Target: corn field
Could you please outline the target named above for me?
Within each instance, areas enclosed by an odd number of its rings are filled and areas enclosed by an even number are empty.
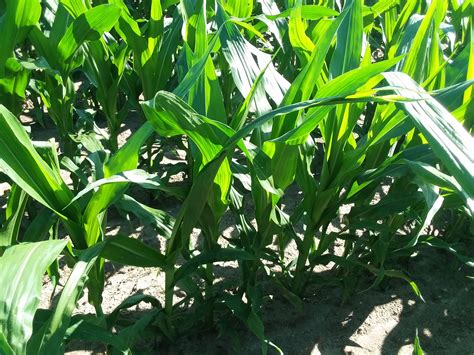
[[[361,291],[398,278],[421,300],[424,292],[404,269],[403,263],[422,250],[427,259],[436,249],[445,252],[460,267],[474,267],[474,251],[468,249],[474,232],[474,0],[0,0],[0,176],[3,189],[0,237],[0,354],[64,354],[70,341],[100,342],[109,354],[135,354],[146,339],[160,335],[157,349],[199,329],[215,329],[224,322],[241,325],[260,342],[262,354],[279,352],[279,346],[266,336],[261,307],[275,295],[287,300],[289,309],[300,307],[309,287],[338,287],[342,303]],[[103,293],[110,264],[153,268],[164,277],[163,294],[132,294],[111,312],[103,311]],[[111,215],[152,227],[156,234],[147,239],[111,232]],[[50,308],[39,308],[45,282],[54,286]],[[148,310],[131,322],[125,311],[145,302]],[[77,312],[77,302],[85,294],[95,314]],[[233,276],[220,274],[221,265],[234,265]],[[421,354],[423,345],[413,331],[415,353]],[[224,224],[231,225],[232,233],[224,233]]]

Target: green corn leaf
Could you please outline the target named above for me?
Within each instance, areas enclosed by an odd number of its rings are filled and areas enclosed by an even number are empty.
[[[90,192],[104,186],[118,184],[121,188],[114,190],[121,191],[123,186],[130,183],[136,184],[146,189],[163,190],[168,190],[163,184],[158,176],[149,174],[146,171],[139,169],[129,170],[101,179],[95,181],[89,184],[75,196],[72,202],[79,200]],[[114,194],[106,204],[107,206],[122,196],[118,194]],[[109,191],[113,191],[110,188]]]
[[[194,172],[195,174],[206,164],[215,158],[222,148],[229,135],[231,129],[217,121],[199,115],[190,107],[175,95],[167,92],[158,92],[154,99],[146,102],[142,104],[145,115],[160,135],[167,137],[186,134],[196,145],[199,150],[200,156],[193,156],[198,163],[196,167],[198,170]],[[218,216],[225,210],[228,202],[228,195],[232,177],[229,162],[225,161],[215,178],[212,192],[209,198],[209,203],[211,203],[214,210]]]
[[[178,29],[181,24],[180,16],[174,16],[170,31],[168,31],[168,36],[171,32],[171,37],[165,38],[163,47],[164,23],[163,9],[159,0],[152,0],[149,4],[149,11],[150,17],[146,26],[141,26],[139,19],[135,20],[123,0],[111,0],[110,3],[118,6],[121,10],[121,16],[115,28],[124,41],[129,45],[133,52],[134,62],[134,69],[141,81],[143,93],[145,99],[151,99],[156,92],[168,78],[162,76],[164,70],[169,72],[170,68],[169,63],[165,59],[173,55],[178,43]]]
[[[398,0],[382,0],[377,2],[372,6],[370,8],[370,12],[372,12],[374,17],[377,17],[381,15],[385,12],[397,6],[398,2]]]
[[[28,344],[28,353],[56,353],[62,346],[64,337],[69,326],[72,314],[81,295],[89,273],[99,257],[104,247],[105,243],[100,243],[84,251],[83,251],[73,269],[62,291],[58,301],[51,316],[38,332],[33,336]]]
[[[130,265],[142,267],[153,267],[166,268],[166,258],[158,251],[146,245],[139,240],[123,236],[117,236],[112,238],[107,239],[104,247],[101,253],[102,258],[125,265]]]
[[[59,57],[59,63],[66,65],[77,50],[85,41],[90,41],[99,40],[104,32],[109,31],[115,25],[119,18],[122,10],[117,6],[113,5],[99,5],[78,16],[68,28],[65,34],[59,43],[57,48]]]
[[[412,354],[415,355],[423,355],[424,353],[420,343],[420,340],[418,334],[418,329],[417,327],[413,343],[413,350]]]
[[[445,1],[441,0],[436,0],[431,3],[426,15],[422,19],[417,16],[411,19],[412,23],[412,27],[411,31],[406,31],[404,37],[401,42],[398,52],[396,52],[400,55],[405,53],[409,54],[399,64],[396,68],[402,70],[418,82],[422,82],[423,78],[428,77],[431,73],[427,72],[428,55],[429,51],[429,41],[431,38],[431,46],[438,46],[436,38],[432,36],[433,29],[438,29],[440,22],[445,11]]]
[[[328,7],[319,5],[301,5],[301,18],[308,20],[317,20],[324,17],[336,16],[340,13]],[[291,16],[291,12],[292,12],[294,8],[290,8],[283,11],[278,14],[272,15],[264,14],[269,19],[274,20]]]
[[[119,333],[119,337],[124,340],[127,344],[129,348],[139,339],[142,340],[144,333],[147,329],[155,320],[161,313],[162,315],[162,310],[155,308],[148,312],[135,322],[129,326],[123,329]]]
[[[320,106],[310,110],[301,124],[295,128],[275,139],[264,143],[263,149],[271,158],[272,174],[276,188],[284,189],[290,185],[294,179],[297,167],[297,158],[299,154],[297,145],[305,141],[309,135],[318,125],[332,109],[330,106]],[[351,95],[350,89],[354,93],[363,86],[368,85],[375,85],[374,77],[381,73],[386,68],[390,68],[397,61],[385,61],[354,70],[346,73],[330,81],[317,92],[316,97],[320,97],[336,95]],[[305,126],[307,131],[303,134]],[[357,77],[357,81],[351,81]],[[340,84],[344,82],[348,84]]]
[[[426,204],[426,208],[421,217],[422,222],[420,224],[414,232],[414,236],[406,246],[407,247],[411,247],[415,246],[418,242],[421,235],[432,222],[434,217],[440,210],[443,204],[444,200],[443,196],[440,193],[440,189],[436,186],[429,184],[425,183],[421,182],[418,182],[425,198]]]
[[[347,10],[339,16],[332,23],[325,33],[321,35],[307,63],[303,68],[301,72],[293,82],[283,98],[281,105],[286,105],[307,100],[311,98],[324,65],[326,57],[330,48],[333,39],[339,27],[347,14]],[[298,113],[293,114],[276,118],[272,128],[272,137],[277,137],[293,128],[297,120]]]
[[[70,325],[66,332],[65,337],[69,340],[75,339],[88,342],[99,342],[105,344],[112,345],[116,349],[124,353],[129,350],[129,348],[123,338],[90,321],[87,321],[87,317],[73,317]]]
[[[145,33],[146,45],[146,49],[140,53],[136,52],[134,53],[134,57],[137,61],[135,68],[140,76],[142,82],[144,97],[146,99],[151,99],[156,92],[157,88],[156,86],[159,82],[156,77],[156,74],[162,65],[161,58],[156,57],[158,56],[163,34],[163,15],[160,0],[152,0],[150,4],[150,17],[147,28],[149,30]]]
[[[469,79],[471,80],[463,81],[452,86],[448,86],[439,90],[433,91],[429,94],[438,101],[451,112],[459,107],[459,99],[462,94],[467,92],[471,89],[474,84],[474,79]]]
[[[344,97],[356,93],[357,90],[369,83],[373,85],[377,84],[376,80],[378,75],[395,65],[401,58],[399,57],[393,59],[380,62],[350,71],[330,81],[317,92],[316,98],[321,98],[325,97],[330,98],[335,96]],[[288,141],[297,143],[302,140],[305,141],[308,134],[314,130],[320,122],[331,109],[331,107],[316,107],[308,112],[302,124],[285,134],[274,140],[277,141]]]
[[[256,257],[243,250],[226,248],[215,251],[204,252],[196,256],[195,256],[184,264],[176,271],[174,281],[176,283],[181,279],[189,275],[193,272],[200,266],[206,264],[217,262],[232,261],[236,260],[240,261],[245,260],[256,260]]]
[[[23,216],[28,198],[28,197],[24,191],[20,189],[17,185],[13,185],[10,191],[6,211],[6,220],[2,227],[0,231],[0,247],[10,246],[15,243],[18,239],[20,227]]]
[[[408,0],[402,8],[402,9],[398,14],[398,18],[391,34],[386,37],[389,41],[390,49],[389,47],[388,58],[392,57],[397,49],[402,37],[403,37],[404,33],[409,28],[406,28],[407,23],[418,5],[418,0]]]
[[[187,72],[184,78],[180,82],[177,87],[172,92],[183,99],[189,92],[194,84],[202,74],[207,62],[208,62],[209,56],[216,45],[219,36],[215,35],[211,40],[205,52],[199,59],[195,59],[194,64]],[[217,33],[219,33],[223,27],[221,26]]]
[[[176,219],[167,249],[167,255],[171,254],[173,258],[177,257],[176,253],[187,241],[193,229],[196,225],[199,219],[213,189],[214,182],[222,164],[225,160],[226,156],[225,152],[222,152],[202,168],[197,176],[193,178],[193,183]]]
[[[239,18],[246,18],[251,16],[253,9],[254,0],[223,0],[222,3],[226,11],[233,16]]]
[[[299,58],[303,66],[307,63],[310,56],[313,51],[314,51],[315,45],[310,38],[306,35],[306,26],[302,19],[302,0],[297,0],[295,6],[291,10],[289,24],[289,29],[288,31],[290,42]]]
[[[278,116],[321,105],[333,105],[340,102],[344,102],[345,97],[330,97],[328,98],[314,99],[303,102],[281,107],[261,116],[243,127],[238,132],[234,133],[227,131],[229,136],[218,155],[201,169],[194,179],[193,184],[175,222],[172,235],[168,247],[168,251],[172,252],[178,249],[183,244],[197,222],[212,188],[212,184],[221,165],[229,152],[233,150],[237,144],[244,151],[246,151],[245,145],[240,144],[241,140],[248,136],[252,131]],[[166,127],[162,121],[157,121],[163,131],[169,130],[173,131],[173,127]],[[358,98],[363,101],[368,98]],[[371,95],[368,99],[372,99]],[[390,66],[395,62],[394,60]]]
[[[166,9],[171,6],[179,3],[180,0],[163,0],[163,6],[162,4],[163,9]]]
[[[81,13],[87,11],[85,6],[82,1],[75,1],[75,3],[78,3],[84,7],[84,9],[82,12],[75,14],[76,9],[69,7],[66,1],[58,4],[55,10],[54,19],[51,25],[51,29],[49,32],[48,41],[51,48],[56,48],[61,40],[65,34],[69,25],[70,25],[74,18],[78,17]],[[48,63],[50,58],[57,53],[51,52],[46,54],[45,58],[48,58]],[[48,33],[44,33],[45,36]]]
[[[266,340],[264,332],[264,325],[262,320],[257,314],[251,305],[244,302],[239,295],[231,295],[229,294],[224,296],[224,301],[226,305],[247,327],[262,343],[262,354],[266,354],[268,346],[267,347],[268,340]],[[276,346],[277,351],[279,350]],[[281,350],[278,352],[281,353]]]
[[[0,349],[2,352],[2,354],[9,355],[15,355],[15,353],[8,343],[7,339],[6,339],[4,334],[1,331],[0,333]]]
[[[25,91],[28,84],[29,74],[17,61],[14,51],[17,45],[23,41],[25,37],[37,23],[41,14],[41,6],[39,0],[20,0],[18,1],[8,1],[4,4],[4,8],[0,12],[0,33],[2,33],[2,41],[0,53],[0,102],[16,113],[21,111],[22,107],[21,105],[25,97]]]
[[[142,36],[142,32],[138,23],[138,22],[133,19],[128,9],[123,0],[110,0],[109,3],[118,6],[121,10],[121,14],[119,20],[115,25],[115,29],[119,34],[122,39],[133,49],[133,51],[139,55],[147,49],[147,44],[146,39]]]
[[[471,200],[467,203],[472,211],[473,207],[474,189],[474,158],[471,152],[474,145],[474,139],[466,130],[447,110],[428,94],[415,82],[407,74],[397,73],[383,73],[389,84],[395,87],[396,92],[405,97],[420,101],[406,102],[401,104],[412,119],[416,127],[423,133],[434,152],[437,155],[448,170],[457,180]]]
[[[316,108],[319,106],[333,106],[339,104],[353,102],[367,102],[372,101],[389,102],[393,102],[393,97],[376,97],[371,90],[363,95],[359,94],[352,97],[351,93],[344,90],[341,90],[341,96],[332,96],[317,98],[285,106],[280,107],[257,118],[243,127],[228,139],[224,146],[225,151],[235,148],[239,141],[247,136],[257,128],[269,121],[277,117],[289,114],[300,110]],[[360,84],[350,83],[351,79],[361,78],[368,79],[358,70],[367,69],[362,68],[347,73],[341,76],[341,80],[336,79],[330,82],[335,82],[347,84],[348,88],[356,89]],[[374,69],[377,74],[385,68],[389,68],[394,65],[398,59],[397,60],[382,62],[369,70],[369,75]],[[334,93],[339,91],[340,86],[336,85],[328,85],[327,90],[328,93]],[[288,132],[289,137],[298,131],[299,125],[295,130]],[[287,137],[284,135],[274,140],[278,142],[279,140],[284,141]],[[318,120],[313,129],[317,127]],[[302,134],[302,136],[306,135],[307,133]],[[295,143],[290,141],[291,144]]]
[[[16,1],[7,1],[5,11],[0,18],[0,33],[2,33],[2,48],[0,52],[0,79],[5,75],[5,64],[8,58],[12,57],[15,46],[25,35],[27,31],[33,27],[38,21],[41,15],[41,5],[39,0],[20,0]]]
[[[423,243],[433,247],[445,250],[452,254],[460,261],[464,264],[469,267],[474,268],[474,258],[464,255],[457,250],[456,251],[455,245],[450,244],[443,240],[444,239],[437,238],[430,236],[425,236],[420,238],[420,243]]]
[[[107,323],[109,327],[113,326],[117,320],[120,315],[120,311],[130,308],[142,302],[150,303],[154,308],[162,308],[159,300],[152,296],[147,295],[143,294],[136,294],[128,297],[119,304],[107,317]]]
[[[160,58],[157,64],[158,67],[156,71],[157,84],[155,92],[156,91],[164,89],[167,82],[169,80],[174,69],[173,55],[175,54],[180,42],[181,32],[180,33],[183,23],[182,19],[177,13],[173,18],[173,22],[165,28],[163,36],[163,43],[159,51],[158,58]]]
[[[275,39],[282,48],[286,46],[283,41],[283,37],[287,29],[287,23],[285,19],[276,17],[272,19],[273,16],[278,16],[281,12],[276,3],[272,0],[259,0],[262,10],[263,15],[257,15],[256,18],[260,20],[267,26],[269,30],[275,38]],[[290,12],[289,10],[286,15],[289,16]]]
[[[95,245],[101,234],[101,224],[103,216],[102,212],[123,194],[128,187],[128,180],[119,182],[115,181],[115,183],[102,185],[93,195],[86,208],[84,215],[84,223],[86,231],[86,238],[88,246]],[[151,124],[145,123],[139,130],[132,135],[125,145],[120,148],[103,166],[104,176],[106,179],[125,171],[131,170],[136,168],[138,164],[139,154],[141,148],[144,143],[153,132]]]
[[[346,72],[358,68],[361,60],[363,40],[363,33],[362,0],[353,0],[344,2],[344,10],[349,12],[342,22],[337,33],[337,41],[335,49],[331,59],[329,70],[331,77],[334,78]]]
[[[52,42],[41,30],[39,26],[33,28],[29,34],[29,38],[34,46],[37,50],[40,55],[47,60],[39,60],[35,68],[32,69],[39,70],[44,70],[50,73],[54,76],[55,74],[59,74],[58,70],[60,67],[56,53],[56,46]]]
[[[87,11],[88,7],[86,6],[87,2],[80,0],[60,0],[61,5],[65,7],[69,13],[70,13],[76,18]]]
[[[32,334],[33,318],[39,304],[43,277],[46,270],[56,259],[67,244],[65,241],[47,241],[35,243],[26,243],[13,246],[7,249],[0,259],[0,279],[2,286],[0,290],[0,298],[2,305],[0,312],[0,333],[4,338],[4,342],[0,341],[5,349],[10,347],[15,354],[25,353],[27,344]]]
[[[252,101],[253,101],[256,92],[263,79],[265,71],[268,67],[268,64],[262,71],[256,79],[252,86],[251,90],[248,95],[235,113],[230,123],[230,127],[234,129],[240,129],[244,125],[248,115]]]
[[[58,171],[51,168],[41,157],[35,149],[25,130],[18,121],[4,106],[0,105],[0,151],[2,152],[0,156],[0,168],[28,194],[35,199],[47,207],[51,209],[64,219],[70,229],[71,235],[75,243],[79,246],[83,245],[81,234],[78,224],[80,217],[80,212],[76,204],[70,205],[73,195],[60,176]]]
[[[44,207],[33,220],[25,231],[22,236],[22,241],[27,242],[36,242],[44,240],[48,238],[48,233],[56,222],[58,221],[58,216],[52,211]]]
[[[117,114],[117,101],[119,94],[119,84],[122,74],[114,64],[110,54],[104,48],[103,43],[96,41],[84,46],[85,57],[84,69],[93,84],[97,89],[97,98],[101,105],[108,122],[109,129],[112,137],[116,136],[120,127],[120,121]]]
[[[263,113],[272,109],[265,93],[267,93],[274,102],[278,104],[282,101],[284,95],[289,86],[289,84],[285,78],[278,73],[272,64],[268,64],[271,60],[271,56],[260,51],[243,38],[235,24],[231,23],[228,16],[219,4],[218,4],[216,19],[218,26],[222,27],[219,35],[223,54],[229,64],[230,68],[235,84],[243,97],[247,97],[252,87],[253,82],[256,80],[262,70],[268,65],[267,69],[264,75],[264,85],[255,95],[255,104],[258,112]],[[258,58],[255,61],[254,57]]]
[[[170,239],[172,232],[172,227],[175,223],[175,219],[168,213],[164,211],[158,209],[152,208],[146,205],[139,202],[130,196],[124,195],[120,200],[115,203],[115,206],[122,210],[135,214],[143,223],[149,224],[155,228],[165,239]]]
[[[468,45],[469,47],[469,62],[467,67],[466,80],[467,81],[472,81],[473,78],[474,80],[474,22],[472,18],[471,17],[471,21],[469,23],[469,28],[470,40]],[[464,94],[464,101],[466,101],[474,97],[474,91],[471,86],[470,88],[468,88]],[[472,119],[471,120],[472,123],[474,120]]]
[[[219,121],[226,122],[226,115],[222,93],[216,74],[214,65],[212,60],[209,56],[202,74],[193,86],[189,94],[189,101],[192,107],[199,113],[205,116]],[[191,45],[190,50],[183,50],[188,54],[191,67],[206,53],[208,44],[208,39],[206,25],[207,21],[206,12],[206,1],[194,1],[182,0],[182,4],[185,11],[183,15],[185,19],[186,32],[185,43]],[[190,55],[192,49],[192,54]]]
[[[4,67],[6,72],[4,78],[0,77],[0,101],[4,104],[11,110],[16,113],[20,112],[22,107],[21,105],[25,98],[25,91],[28,84],[29,76],[29,72],[25,69],[22,66],[15,58],[11,57],[6,62]]]

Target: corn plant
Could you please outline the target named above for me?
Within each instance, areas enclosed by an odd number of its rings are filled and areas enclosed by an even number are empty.
[[[42,100],[49,113],[51,118],[57,126],[63,141],[67,141],[70,135],[75,133],[74,116],[75,87],[71,77],[72,71],[82,64],[84,58],[77,52],[85,41],[95,41],[100,40],[101,35],[112,28],[120,16],[120,9],[113,5],[101,5],[88,10],[82,2],[61,2],[56,4],[54,21],[50,24],[51,28],[48,34],[42,31],[39,24],[30,32],[30,39],[44,61],[40,67],[44,73],[44,81],[37,80],[36,85],[39,89]],[[109,125],[112,133],[116,135],[117,125],[114,121],[113,103],[109,104],[101,100],[109,120]],[[99,60],[104,61],[107,54],[97,49],[97,53],[91,52],[89,58],[97,57],[93,65],[100,66]],[[68,150],[75,149],[69,144]],[[93,44],[91,48],[97,48]],[[106,87],[105,82],[101,86]]]
[[[445,211],[450,211],[460,222],[472,226],[474,204],[472,92],[474,59],[473,1],[335,1],[271,0],[153,0],[147,1],[25,0],[0,2],[0,27],[6,35],[0,51],[0,170],[11,187],[1,220],[0,239],[0,304],[0,352],[7,354],[63,352],[70,339],[102,342],[116,353],[131,353],[146,329],[161,334],[166,341],[176,341],[183,334],[199,327],[228,329],[232,321],[239,320],[260,340],[263,354],[276,345],[266,336],[261,311],[270,283],[297,308],[309,285],[339,285],[343,301],[359,290],[378,286],[386,277],[404,279],[421,299],[422,291],[403,269],[400,262],[426,246],[447,250],[463,265],[474,266],[473,258],[447,235],[433,236],[427,229]],[[154,268],[165,275],[164,295],[130,295],[109,314],[103,314],[104,267],[107,262]],[[155,227],[167,248],[162,252],[133,237],[107,235],[110,207]],[[37,98],[42,112],[53,121],[59,132],[59,142],[35,142],[19,118]],[[37,309],[45,272],[55,286],[62,271],[59,259],[73,269],[54,306],[47,310]],[[142,203],[135,189],[145,189],[156,201],[165,196],[179,209],[176,214]],[[121,311],[145,301],[153,307],[134,324],[123,325]],[[234,279],[221,281],[215,264],[232,261],[238,265]],[[85,287],[95,315],[73,314]],[[164,162],[171,146],[181,148],[186,155],[173,167]],[[230,238],[222,235],[223,218],[233,218],[235,232]],[[119,144],[121,128],[134,132]],[[168,177],[179,173],[184,180],[174,184]],[[183,290],[184,300],[176,301],[175,290]],[[342,207],[350,205],[350,211],[341,216]],[[197,243],[190,235],[198,229]],[[70,172],[72,185],[63,176]],[[327,269],[324,277],[316,270]]]

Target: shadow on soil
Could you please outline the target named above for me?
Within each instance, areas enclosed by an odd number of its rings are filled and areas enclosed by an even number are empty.
[[[425,303],[416,297],[408,284],[392,279],[379,288],[354,295],[347,303],[341,305],[341,291],[335,288],[309,290],[302,309],[298,310],[283,299],[275,298],[264,305],[262,313],[267,338],[287,354],[411,354],[414,336],[417,328],[423,350],[428,354],[474,354],[474,302],[474,281],[467,277],[473,273],[463,267],[450,255],[432,250],[428,251],[414,258],[406,266],[406,270],[417,283],[423,295]],[[197,329],[182,337],[174,344],[165,344],[159,336],[149,338],[141,343],[141,354],[261,354],[260,342],[237,321],[231,320],[225,324],[231,331],[221,336],[215,330]],[[68,345],[68,350],[87,350],[100,354],[100,350],[81,342]],[[236,269],[223,267],[217,272],[227,276],[236,276]],[[129,312],[126,317],[139,318],[145,314],[142,310]],[[278,353],[271,347],[269,353]]]
[[[341,294],[339,289],[324,289],[308,294],[302,310],[298,310],[283,299],[275,299],[267,303],[262,312],[267,337],[286,354],[394,354],[398,353],[411,354],[416,329],[418,329],[421,346],[426,353],[439,354],[474,354],[474,302],[474,281],[468,278],[468,270],[459,267],[459,263],[449,255],[431,250],[425,255],[418,256],[407,265],[407,270],[417,283],[423,294],[425,302],[417,298],[408,284],[393,279],[384,284],[384,289],[372,290],[354,295],[348,303],[341,305]],[[217,332],[195,333],[160,351],[169,354],[224,354],[229,353],[260,354],[260,344],[254,336],[240,328],[234,337],[218,337]],[[270,349],[270,354],[277,352]]]

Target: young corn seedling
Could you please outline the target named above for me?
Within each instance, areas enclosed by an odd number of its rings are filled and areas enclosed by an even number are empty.
[[[112,28],[119,18],[121,11],[119,7],[114,5],[100,5],[89,9],[81,2],[74,2],[75,6],[68,2],[60,2],[55,10],[55,16],[48,35],[43,32],[39,24],[31,30],[29,37],[39,54],[44,59],[38,67],[44,74],[44,81],[36,81],[39,93],[50,117],[57,126],[62,141],[65,145],[66,154],[73,157],[76,144],[70,138],[76,131],[74,121],[74,106],[76,95],[76,89],[71,73],[83,63],[85,57],[80,53],[81,46],[88,41],[99,41],[102,45],[99,50],[99,44],[91,44],[86,50],[88,57],[88,63],[95,66],[106,65],[104,43],[101,36]],[[116,139],[118,125],[115,115],[114,100],[116,100],[117,92],[112,91],[113,98],[111,103],[100,100],[108,117],[110,129]],[[103,82],[101,90],[107,89]],[[111,83],[109,89],[118,83]],[[123,69],[118,68],[118,75]],[[104,69],[103,73],[104,77],[107,73]],[[113,82],[114,78],[108,80]]]

